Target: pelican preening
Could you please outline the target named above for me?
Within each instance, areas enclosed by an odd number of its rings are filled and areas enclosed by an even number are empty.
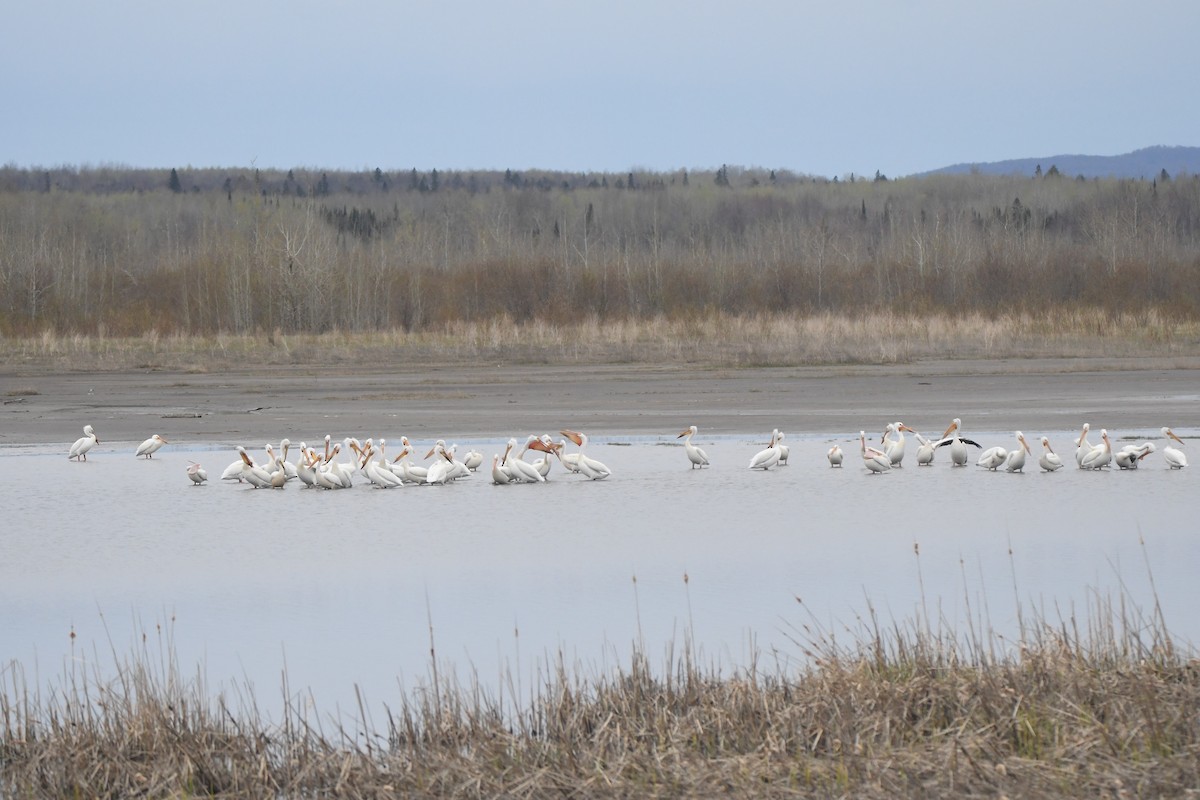
[[[85,435],[74,442],[70,448],[68,456],[69,460],[74,459],[78,461],[86,461],[88,452],[96,445],[100,442],[91,425],[84,425],[83,431]]]
[[[780,433],[778,429],[774,429],[772,433],[770,443],[768,447],[760,451],[753,456],[749,464],[749,470],[760,469],[765,471],[778,464],[781,454],[778,443]]]
[[[692,444],[691,440],[698,430],[697,426],[693,425],[687,429],[678,434],[677,438],[684,438],[684,445],[686,454],[691,464],[691,469],[702,468],[710,465],[709,459],[705,451],[701,448]]]
[[[865,431],[860,431],[860,441],[862,457],[866,468],[873,474],[877,474],[888,471],[892,468],[890,457],[884,452],[876,448],[866,446]]]
[[[1145,442],[1139,445],[1127,445],[1113,455],[1113,461],[1121,470],[1138,469],[1141,461],[1157,450],[1156,445],[1152,442]]]
[[[584,452],[588,439],[586,434],[570,430],[564,429],[559,432],[572,441],[579,447],[577,463],[577,472],[593,480],[602,480],[611,476],[611,470],[604,464],[590,457]]]
[[[136,449],[135,456],[140,457],[144,456],[148,459],[152,458],[154,453],[158,451],[163,445],[169,443],[165,438],[158,434],[154,434],[149,438],[143,441]]]
[[[189,461],[189,465],[186,470],[188,476],[194,485],[200,485],[206,482],[208,478],[207,472],[199,463],[195,462]]]

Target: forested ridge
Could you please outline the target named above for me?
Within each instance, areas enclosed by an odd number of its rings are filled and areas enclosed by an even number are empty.
[[[1200,318],[1200,177],[1162,174],[1151,180],[1071,178],[1052,169],[1035,176],[942,175],[890,180],[882,175],[834,180],[731,166],[704,172],[565,173],[533,171],[354,171],[92,167],[33,169],[0,167],[0,334],[23,337],[45,332],[117,335],[414,330],[488,319],[565,324],[578,320],[685,319],[708,314],[1020,313],[1052,315],[1061,309],[1152,310],[1175,320]]]

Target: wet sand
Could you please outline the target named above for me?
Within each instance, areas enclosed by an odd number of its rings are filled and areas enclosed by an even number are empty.
[[[84,424],[92,424],[103,442],[139,441],[156,432],[177,443],[241,443],[333,437],[495,438],[556,431],[566,426],[606,437],[672,435],[688,425],[697,424],[704,434],[762,436],[776,426],[792,435],[881,431],[887,421],[901,420],[926,433],[940,433],[953,417],[962,417],[965,431],[1072,431],[1085,421],[1114,431],[1155,430],[1164,424],[1186,429],[1200,425],[1200,358],[939,361],[899,365],[725,369],[670,365],[531,366],[489,365],[339,370],[326,367],[271,367],[197,374],[170,371],[70,372],[8,366],[0,368],[0,445],[69,443],[78,437]]]

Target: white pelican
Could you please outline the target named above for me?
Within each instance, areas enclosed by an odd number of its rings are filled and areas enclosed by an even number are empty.
[[[835,444],[828,450],[826,455],[831,467],[841,467],[843,462],[843,452],[840,445]]]
[[[1058,454],[1053,451],[1050,444],[1047,436],[1042,436],[1041,440],[1044,450],[1039,459],[1039,465],[1045,472],[1052,472],[1062,468],[1064,464]]]
[[[139,457],[144,456],[148,459],[165,444],[170,443],[166,439],[158,434],[155,434],[141,443],[136,450],[135,456]]]
[[[313,488],[316,484],[316,465],[320,461],[314,450],[307,447],[306,443],[302,442],[300,446],[300,456],[297,466],[297,476],[306,488]]]
[[[873,447],[868,447],[865,442],[865,431],[860,431],[860,443],[863,461],[867,469],[873,474],[877,474],[891,470],[891,462],[886,453]]]
[[[1139,445],[1127,445],[1113,455],[1114,462],[1121,470],[1138,469],[1140,461],[1156,451],[1156,445],[1152,442],[1145,442]]]
[[[271,473],[270,480],[270,486],[274,489],[280,489],[284,488],[288,479],[286,473],[281,464],[281,457],[276,457],[276,469]]]
[[[237,450],[242,463],[242,479],[256,489],[261,488],[267,488],[271,486],[271,473],[255,464],[248,454],[243,446],[238,446]]]
[[[678,434],[677,438],[685,438],[684,445],[686,454],[692,466],[691,469],[702,468],[710,464],[708,457],[703,449],[692,444],[691,439],[698,431],[698,427],[692,424],[689,428]]]
[[[388,465],[382,449],[377,453],[371,448],[366,448],[366,461],[363,468],[364,473],[369,481],[376,487],[387,489],[403,485],[402,479],[391,471]]]
[[[1181,469],[1188,466],[1186,455],[1179,449],[1169,445],[1163,449],[1164,458],[1171,469]],[[1184,446],[1183,440],[1179,437],[1168,427],[1162,427],[1161,432],[1163,437],[1179,443],[1181,447]]]
[[[914,434],[919,442],[919,446],[916,455],[918,466],[927,466],[932,465],[937,444],[933,442],[914,430]]]
[[[1098,470],[1111,465],[1112,457],[1111,443],[1106,429],[1101,429],[1102,444],[1094,447],[1083,457],[1080,466],[1081,469],[1090,470]]]
[[[1006,448],[999,446],[996,446],[985,449],[977,461],[977,465],[994,472],[999,466],[1005,463],[1008,455]]]
[[[554,452],[553,447],[547,445],[538,437],[531,434],[527,438],[520,450],[514,453],[513,449],[517,447],[516,438],[511,438],[508,443],[508,449],[504,463],[511,480],[519,482],[545,482],[545,475],[533,464],[523,459],[529,449],[535,449],[548,454]]]
[[[959,432],[962,425],[960,418],[955,418],[943,434],[942,438],[938,441],[936,446],[950,445],[950,449],[952,466],[964,467],[967,462],[967,444],[980,448],[981,446],[977,442],[962,437]]]
[[[604,464],[586,454],[585,449],[588,439],[585,433],[564,429],[559,432],[572,441],[579,447],[577,472],[592,480],[603,480],[611,475],[611,470]]]
[[[506,485],[511,482],[511,478],[509,474],[501,464],[499,454],[494,454],[492,465],[492,475],[493,483],[497,485]],[[508,451],[506,450],[506,456]]]
[[[1018,447],[1008,453],[1005,465],[1006,471],[1011,472],[1022,472],[1026,461],[1026,455],[1031,452],[1022,431],[1017,431],[1015,435],[1019,445]]]
[[[291,443],[288,438],[283,438],[280,443],[281,455],[280,465],[288,480],[296,479],[298,476],[298,471],[297,466],[288,460]]]
[[[954,416],[954,421],[950,422],[950,426],[938,441],[937,446],[950,445],[950,463],[955,467],[967,467],[967,445],[978,447],[982,446],[976,441],[962,438],[959,432],[962,428],[962,420]]]
[[[187,469],[187,473],[190,480],[196,485],[200,485],[207,481],[208,476],[206,471],[198,462],[189,462]]]
[[[883,451],[887,454],[893,467],[900,467],[905,454],[906,440],[902,431],[915,431],[898,421],[887,425],[881,441]]]
[[[329,455],[325,462],[326,474],[341,483],[341,488],[351,488],[353,475],[356,468],[348,464],[336,460],[337,456],[341,453],[342,443],[334,443]],[[353,440],[345,440],[349,443]]]
[[[435,455],[435,459],[428,468],[424,483],[428,485],[438,484],[443,486],[450,480],[454,471],[453,460],[447,452],[443,443],[440,439],[435,445],[431,453]]]
[[[780,453],[777,444],[779,433],[778,429],[774,429],[771,438],[769,446],[765,449],[760,451],[753,456],[749,464],[749,469],[761,469],[765,471],[776,465],[779,461]]]
[[[538,440],[542,446],[534,449],[537,449],[544,453],[542,457],[532,462],[532,466],[545,478],[547,479],[552,465],[551,456],[557,456],[561,462],[561,457],[556,447],[548,434],[543,434]],[[525,449],[529,449],[529,443]]]
[[[463,462],[457,458],[456,453],[458,445],[455,443],[445,450],[446,458],[451,462],[451,470],[449,474],[449,480],[455,480],[466,477],[470,477],[471,472]]]
[[[778,462],[778,466],[785,466],[790,455],[790,446],[783,444],[785,433],[781,431],[778,434],[776,442],[776,446],[780,453]]]
[[[476,472],[483,462],[483,454],[475,449],[472,449],[465,453],[462,462],[471,472]]]
[[[1094,448],[1088,441],[1087,436],[1090,429],[1090,424],[1085,422],[1082,427],[1080,435],[1077,441],[1077,447],[1075,457],[1078,467],[1082,469],[1083,461],[1084,457]]]
[[[580,452],[564,453],[567,443],[565,439],[561,439],[553,445],[558,456],[564,467],[570,472],[575,473],[579,473],[579,466]]]
[[[83,431],[85,435],[74,442],[69,451],[68,459],[75,459],[78,461],[86,461],[88,452],[100,441],[94,432],[93,428],[90,424],[84,426]]]

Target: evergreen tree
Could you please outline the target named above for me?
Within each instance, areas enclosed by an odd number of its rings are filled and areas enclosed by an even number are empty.
[[[169,189],[173,192],[178,193],[182,192],[182,185],[176,169],[172,167],[170,174],[168,185]]]

